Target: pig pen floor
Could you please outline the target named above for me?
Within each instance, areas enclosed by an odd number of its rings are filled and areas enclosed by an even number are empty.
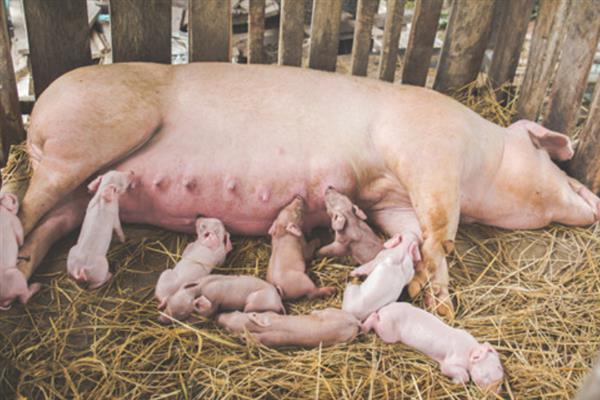
[[[147,227],[128,226],[126,244],[113,243],[109,255],[114,278],[109,284],[95,291],[84,291],[65,275],[65,256],[77,237],[74,233],[54,247],[34,277],[44,288],[25,306],[18,305],[0,315],[0,398],[141,398],[235,398],[344,399],[367,398],[446,399],[478,399],[484,396],[473,384],[456,385],[440,374],[437,364],[404,346],[383,344],[374,334],[362,335],[351,343],[328,348],[275,350],[248,343],[221,330],[210,320],[199,320],[167,326],[159,324],[152,294],[155,282],[161,271],[175,264],[190,237]],[[516,399],[571,398],[590,367],[600,342],[600,228],[596,225],[589,228],[566,228],[559,225],[536,231],[508,231],[478,226],[460,226],[455,255],[449,257],[452,292],[457,315],[452,325],[469,330],[479,341],[489,341],[499,352],[507,374],[500,397]],[[310,276],[321,285],[335,285],[340,292],[327,300],[287,302],[288,313],[294,314],[341,304],[341,293],[352,267],[345,259],[314,260]],[[269,255],[269,245],[266,239],[237,238],[225,265],[214,272],[230,274],[248,274],[264,277]],[[22,192],[27,175],[22,147],[13,149],[12,163],[4,172],[5,182]],[[495,122],[507,123],[511,113],[502,108],[482,107],[478,97],[460,99]]]

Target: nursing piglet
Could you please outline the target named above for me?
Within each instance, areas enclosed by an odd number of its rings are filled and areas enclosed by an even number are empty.
[[[263,280],[252,276],[232,275],[222,275],[214,274],[205,276],[192,283],[185,285],[174,294],[168,298],[164,310],[165,314],[175,319],[182,320],[186,318],[193,312],[208,318],[220,310],[243,310],[247,312],[258,311],[264,311],[285,312],[279,292],[274,286]],[[170,322],[168,317],[161,315],[158,319],[163,322]]]
[[[87,282],[90,289],[98,288],[110,279],[109,265],[106,256],[111,241],[113,230],[122,243],[125,239],[119,218],[119,198],[129,187],[132,181],[133,173],[128,173],[116,171],[110,171],[93,180],[88,187],[89,191],[95,194],[89,203],[77,243],[69,252],[67,260],[67,269],[71,276],[77,280]]]
[[[187,245],[183,253],[180,261],[176,264],[174,268],[163,271],[158,280],[155,291],[155,296],[159,302],[158,309],[165,308],[168,297],[172,295],[179,289],[186,284],[191,283],[210,273],[214,267],[223,263],[228,253],[232,250],[232,246],[229,234],[220,220],[212,218],[198,218],[195,223],[197,235],[197,240]]]
[[[316,310],[307,315],[279,315],[271,312],[259,313],[245,313],[237,312],[221,314],[217,317],[217,323],[228,330],[235,333],[242,333],[247,330],[251,337],[256,341],[270,347],[294,346],[315,347],[321,345],[326,346],[353,341],[360,331],[360,323],[354,316],[339,309],[328,308],[323,310]]]
[[[13,194],[9,193],[0,193],[0,280],[2,287],[6,288],[5,302],[0,304],[0,310],[8,310],[13,299],[17,297],[24,305],[34,293],[35,294],[40,288],[40,284],[33,284],[28,287],[27,282],[24,276],[17,268],[17,259],[19,247],[23,244],[24,235],[22,227],[17,215],[19,206],[17,197]]]
[[[420,260],[419,245],[417,238],[409,235],[404,238],[400,235],[396,235],[384,243],[384,249],[374,259],[353,271],[352,276],[368,275],[367,279],[360,285],[351,283],[347,285],[343,298],[342,309],[352,314],[362,321],[372,313],[384,306],[397,300],[405,286],[414,278],[414,265]]]
[[[503,377],[503,369],[498,354],[489,343],[479,344],[474,337],[466,331],[450,327],[435,316],[410,304],[397,302],[389,305],[370,315],[363,324],[363,331],[367,332],[373,329],[382,340],[387,343],[401,342],[415,349],[424,353],[439,363],[443,374],[452,378],[455,383],[466,383],[470,378],[480,387],[485,390],[498,391]]]
[[[359,263],[363,264],[373,259],[383,247],[383,240],[376,235],[365,221],[367,218],[366,214],[346,196],[338,192],[334,188],[330,187],[325,191],[325,203],[327,212],[331,219],[331,226],[335,234],[335,238],[333,242],[319,249],[318,254],[325,256],[341,256],[350,255]]]
[[[280,288],[285,299],[293,299],[305,296],[312,298],[326,297],[335,293],[335,287],[327,287],[319,288],[314,284],[306,273],[306,259],[311,258],[318,242],[307,243],[302,231],[304,208],[304,200],[298,196],[281,211],[268,231],[272,239],[272,251],[267,272],[267,281]]]

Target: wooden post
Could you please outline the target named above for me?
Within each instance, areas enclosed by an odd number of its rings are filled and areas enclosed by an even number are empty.
[[[314,0],[311,27],[311,33],[308,66],[311,68],[335,72],[339,45],[339,33],[342,5],[342,0]]]
[[[232,29],[231,20],[231,0],[189,0],[188,6],[189,58],[190,62],[195,61],[230,61],[231,57],[231,33]]]
[[[399,42],[403,22],[404,6],[404,0],[387,0],[387,10],[385,22],[383,41],[380,61],[378,73],[379,79],[393,83],[396,68]]]
[[[156,62],[170,64],[171,60],[171,0],[110,0],[111,28],[111,33],[113,57],[113,62],[138,61]]]
[[[441,56],[433,89],[444,92],[460,88],[476,79],[480,69],[491,27],[492,17],[494,9],[494,0],[479,0],[475,1],[465,0],[454,0]]]
[[[537,121],[556,63],[560,47],[564,39],[564,34],[571,0],[541,0],[535,27],[532,37],[526,70],[519,93],[516,119],[527,119]]]
[[[279,36],[278,59],[278,65],[301,66],[302,60],[302,48],[304,33],[304,1],[292,0],[282,0],[281,6]]]
[[[67,0],[59,1],[37,0],[24,0],[23,4],[26,21],[30,52],[30,57],[35,96],[38,97],[52,81],[68,71],[84,65],[91,64],[91,53],[89,39],[89,29],[87,12],[85,0]]]
[[[411,26],[402,75],[402,83],[421,86],[425,86],[429,69],[439,20],[443,3],[443,0],[417,0]]]
[[[366,76],[368,68],[369,55],[371,48],[371,43],[372,29],[374,20],[374,16],[377,10],[379,0],[359,0],[357,7],[357,14],[353,40],[352,56],[351,61],[351,75]]]
[[[533,0],[513,0],[501,3],[505,8],[501,15],[501,19],[499,22],[499,33],[496,44],[494,48],[493,55],[488,75],[494,87],[498,87],[507,82],[512,82],[515,75],[532,10],[533,4]]]
[[[22,142],[25,138],[25,133],[23,128],[19,102],[11,53],[11,43],[8,31],[7,18],[4,5],[0,3],[0,112],[0,167],[6,163],[10,146]]]
[[[248,31],[249,29],[248,42],[248,63],[263,63],[263,48],[265,25],[265,0],[250,0],[249,4]]]
[[[556,131],[568,133],[575,125],[580,104],[587,82],[588,76],[600,35],[600,1],[591,1],[583,0],[574,3],[568,21],[568,28],[562,51],[561,58],[550,96],[549,112],[543,124],[549,128]]]
[[[569,169],[572,175],[587,185],[594,193],[600,193],[600,85],[596,84],[595,92],[593,98],[586,123],[579,137],[579,143],[574,158],[569,164]]]

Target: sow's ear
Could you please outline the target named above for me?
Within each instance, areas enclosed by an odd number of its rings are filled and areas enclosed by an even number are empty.
[[[526,128],[533,143],[536,147],[546,150],[552,159],[560,161],[565,161],[571,159],[574,154],[573,146],[569,137],[560,133],[552,131],[538,124],[531,121],[527,121],[520,123]]]

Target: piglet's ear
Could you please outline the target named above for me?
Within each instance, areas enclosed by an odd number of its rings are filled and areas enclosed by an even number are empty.
[[[483,360],[488,352],[488,348],[484,345],[480,343],[477,347],[472,350],[470,355],[469,360],[471,364],[477,363]]]
[[[340,231],[344,229],[346,224],[346,219],[344,215],[338,212],[334,212],[332,218],[332,222],[331,226],[334,231]]]
[[[272,236],[275,234],[276,226],[276,220],[270,227],[268,231],[268,233],[271,237]]]
[[[532,141],[537,148],[542,148],[546,150],[552,159],[563,161],[571,159],[574,154],[573,146],[569,137],[560,133],[552,131],[538,124],[531,122],[529,122],[526,127]]]
[[[396,247],[401,243],[402,239],[401,235],[400,234],[396,234],[393,236],[388,240],[384,243],[384,248],[389,249]]]
[[[295,236],[300,237],[302,236],[302,232],[298,225],[293,223],[288,223],[288,225],[286,227],[286,231],[290,233]]]
[[[493,353],[497,353],[497,352],[489,342],[485,342],[481,345],[484,346],[486,348],[487,352]]]
[[[102,189],[102,193],[101,195],[103,199],[107,202],[110,202],[114,200],[117,192],[117,188],[114,184],[110,184],[108,185]]]
[[[225,233],[225,245],[224,243],[225,249],[226,254],[232,250],[232,243],[230,239],[230,235],[229,233]]]
[[[421,261],[421,255],[419,250],[419,246],[417,241],[413,241],[409,246],[409,253],[411,256],[414,263],[417,263]]]
[[[365,214],[363,210],[360,209],[357,205],[353,205],[353,209],[354,213],[358,218],[362,220],[366,220],[367,219],[367,215]]]
[[[194,300],[194,310],[199,313],[201,314],[205,313],[212,308],[212,304],[210,300],[204,296],[200,296]]]
[[[94,193],[97,191],[100,184],[103,176],[101,175],[100,175],[91,182],[88,184],[88,188],[89,192]]]
[[[249,316],[249,320],[257,325],[261,327],[267,327],[271,326],[271,321],[268,315],[267,315],[260,313],[251,313]]]

